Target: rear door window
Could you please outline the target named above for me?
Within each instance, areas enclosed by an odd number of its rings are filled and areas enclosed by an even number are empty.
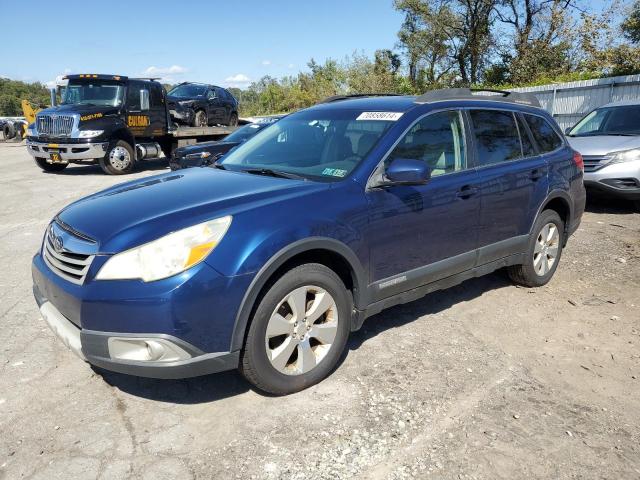
[[[521,144],[514,114],[510,111],[488,110],[470,110],[470,114],[474,128],[478,153],[478,166],[497,164],[507,161],[514,160],[522,157],[522,151]]]
[[[547,120],[540,116],[525,114],[526,119],[534,138],[540,149],[541,153],[550,152],[558,148],[563,144],[562,140],[555,130]]]
[[[530,157],[536,155],[536,151],[531,139],[530,134],[525,123],[523,119],[520,115],[516,115],[517,122],[521,140],[522,144],[522,152],[524,157]]]

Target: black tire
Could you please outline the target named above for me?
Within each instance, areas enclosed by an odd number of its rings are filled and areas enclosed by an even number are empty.
[[[228,125],[230,126],[234,126],[234,127],[238,125],[238,115],[234,112],[233,114],[232,112],[229,118],[229,122]]]
[[[10,123],[6,123],[3,128],[3,133],[5,141],[6,140],[12,139],[15,135],[15,130],[14,125]]]
[[[43,158],[35,158],[36,163],[43,171],[51,173],[63,171],[68,165],[67,163],[49,163]]]
[[[203,110],[197,110],[195,113],[192,126],[197,127],[207,127],[208,125],[208,121],[206,112]]]
[[[539,216],[534,224],[525,255],[526,262],[520,265],[516,265],[508,267],[507,271],[510,278],[514,283],[529,287],[538,287],[547,284],[553,276],[561,259],[565,233],[564,228],[564,224],[557,212],[550,210],[544,210]],[[542,275],[536,272],[534,265],[534,251],[542,230],[549,223],[554,224],[558,232],[557,253],[555,260],[550,268]]]
[[[135,164],[135,158],[133,149],[130,144],[122,140],[111,142],[111,143],[104,157],[102,157],[99,161],[100,166],[105,173],[111,175],[121,175],[130,173],[133,171]],[[124,152],[120,155],[117,153],[123,151],[118,149],[125,149],[128,155],[128,161]]]
[[[246,379],[259,389],[272,394],[281,395],[293,393],[309,387],[321,381],[333,371],[343,352],[350,332],[352,301],[351,294],[335,272],[321,264],[304,264],[289,271],[273,282],[260,300],[251,320],[241,354],[240,370]],[[335,302],[338,318],[337,332],[331,348],[315,367],[306,373],[288,375],[277,370],[271,363],[268,357],[265,342],[267,325],[272,314],[285,297],[297,288],[309,285],[320,287],[330,294]]]

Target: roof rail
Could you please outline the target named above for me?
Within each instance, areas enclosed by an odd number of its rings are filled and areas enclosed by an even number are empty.
[[[414,103],[428,103],[452,100],[463,100],[467,99],[495,101],[507,102],[537,107],[541,107],[540,103],[536,96],[532,94],[491,89],[450,88],[452,89],[441,89],[429,91],[417,97]],[[473,94],[487,92],[489,95],[477,94]]]
[[[401,94],[391,93],[358,93],[360,94],[337,95],[328,97],[320,101],[319,104],[330,103],[338,101],[356,98],[370,97],[393,96],[398,96]]]

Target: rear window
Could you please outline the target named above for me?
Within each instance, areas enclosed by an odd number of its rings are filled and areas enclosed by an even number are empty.
[[[522,157],[521,145],[518,131],[513,113],[508,111],[486,110],[471,110],[470,114],[473,124],[477,142],[479,166],[496,164],[506,161],[517,159]]]
[[[526,119],[534,138],[540,149],[541,153],[550,152],[559,148],[562,144],[562,140],[548,121],[543,118],[538,116],[525,114]]]

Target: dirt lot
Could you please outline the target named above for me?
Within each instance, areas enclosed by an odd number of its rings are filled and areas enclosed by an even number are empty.
[[[515,288],[499,272],[369,318],[363,330],[352,336],[346,357],[335,373],[321,384],[296,395],[276,399],[255,391],[235,372],[182,381],[140,379],[112,373],[97,374],[67,350],[43,323],[31,293],[30,260],[51,217],[71,200],[124,180],[104,175],[95,167],[71,167],[62,175],[46,175],[36,168],[22,145],[0,143],[0,162],[3,172],[0,190],[0,255],[4,273],[0,279],[0,479],[243,478],[301,478],[565,479],[640,479],[640,216],[624,204],[601,200],[590,203],[581,227],[566,249],[553,282],[540,289]],[[152,165],[153,169],[134,176],[157,174],[164,165]]]

